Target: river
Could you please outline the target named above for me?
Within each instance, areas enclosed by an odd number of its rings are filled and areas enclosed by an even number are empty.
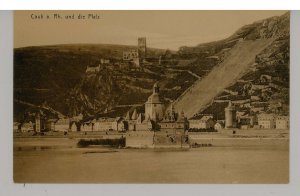
[[[177,149],[115,149],[99,147],[79,148],[73,145],[69,145],[68,140],[58,139],[60,144],[53,143],[49,146],[42,142],[15,142],[14,147],[14,181],[18,183],[210,183],[288,183],[289,177],[289,152],[288,145],[280,146],[236,147],[207,147],[188,149],[183,150]]]

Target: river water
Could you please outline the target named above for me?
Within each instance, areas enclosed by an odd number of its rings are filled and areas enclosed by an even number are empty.
[[[55,145],[51,146],[43,145],[35,145],[26,145],[22,144],[14,146],[14,181],[18,183],[288,183],[289,177],[289,152],[288,145],[284,146],[235,147],[206,147],[182,150],[178,149],[115,149],[94,147],[88,148],[77,148],[73,146],[63,145]]]

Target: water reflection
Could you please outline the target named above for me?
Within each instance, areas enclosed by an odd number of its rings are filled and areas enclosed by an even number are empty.
[[[70,149],[74,147],[70,146],[21,146],[23,147],[19,146],[18,147],[14,147],[14,151],[45,151],[50,150],[65,149]]]

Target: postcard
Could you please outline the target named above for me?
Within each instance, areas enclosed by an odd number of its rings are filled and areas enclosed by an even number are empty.
[[[289,184],[289,167],[290,109],[289,105],[290,95],[290,13],[286,11],[88,11],[40,11],[14,11],[14,85],[13,146],[13,175],[15,183],[97,183],[206,184]]]

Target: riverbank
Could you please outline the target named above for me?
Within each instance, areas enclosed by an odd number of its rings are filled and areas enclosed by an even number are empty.
[[[109,140],[113,141],[122,139],[126,143],[122,147],[145,148],[179,148],[202,147],[243,147],[275,145],[289,145],[289,130],[241,130],[235,129],[233,130],[223,130],[219,132],[207,132],[203,133],[195,132],[190,132],[186,135],[155,134],[154,132],[144,132],[140,131],[124,133],[112,132],[71,132],[66,135],[62,135],[62,133],[49,133],[43,136],[37,135],[34,136],[26,134],[22,134],[14,135],[14,147],[23,146],[59,146],[59,145],[72,147],[76,147],[79,141],[85,142],[86,141]],[[101,144],[101,142],[97,142],[97,144]]]

